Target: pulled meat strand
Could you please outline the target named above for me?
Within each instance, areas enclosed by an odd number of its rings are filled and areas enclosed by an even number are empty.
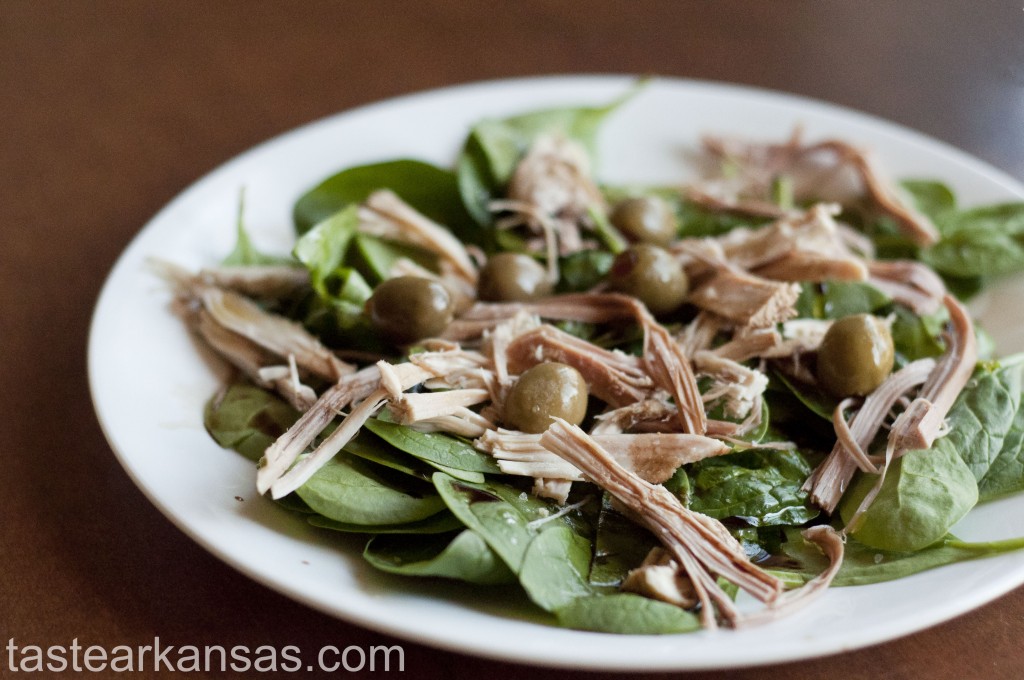
[[[730,581],[760,600],[770,604],[782,591],[781,581],[749,562],[742,548],[720,522],[691,511],[681,504],[678,498],[661,486],[649,484],[617,463],[608,452],[580,429],[556,418],[541,438],[541,445],[581,470],[585,476],[612,495],[642,524],[653,532],[682,567],[692,581],[702,604],[701,618],[707,628],[715,627],[714,609],[729,623],[734,624],[741,617],[731,599],[718,585],[715,574]]]

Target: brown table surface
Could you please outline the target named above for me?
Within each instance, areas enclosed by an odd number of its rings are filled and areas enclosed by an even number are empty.
[[[50,2],[5,0],[0,6],[0,357],[3,466],[0,472],[0,639],[15,638],[18,644],[146,645],[157,635],[167,644],[255,645],[394,644],[397,640],[321,615],[241,576],[194,544],[147,502],[116,462],[95,420],[88,392],[84,354],[90,315],[100,286],[118,254],[151,215],[195,179],[251,145],[297,125],[353,106],[408,92],[482,79],[551,73],[594,72],[656,73],[745,83],[809,95],[875,113],[933,134],[1024,179],[1024,13],[1020,2],[561,2],[318,2],[314,3]],[[1024,666],[1024,590],[1020,589],[961,618],[883,645],[830,658],[734,672],[738,678],[1020,677]],[[406,643],[406,670],[417,678],[567,678],[566,671],[528,669]]]

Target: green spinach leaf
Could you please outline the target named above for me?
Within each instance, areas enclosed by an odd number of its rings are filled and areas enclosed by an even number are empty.
[[[394,447],[430,464],[443,466],[455,470],[482,473],[500,473],[500,469],[492,457],[479,451],[463,440],[441,433],[422,433],[400,424],[387,422],[380,419],[371,419],[363,426]]]
[[[204,411],[204,427],[221,447],[233,449],[254,462],[262,457],[266,449],[298,419],[298,412],[278,397],[264,390],[246,383],[237,383],[228,387],[224,393],[213,398],[207,404]]]
[[[515,576],[479,535],[471,530],[464,530],[452,538],[448,536],[377,536],[369,541],[364,551],[364,557],[371,565],[385,572],[409,576],[448,578],[478,584],[492,585],[515,582]]]
[[[930,569],[954,563],[972,560],[1024,549],[1024,539],[979,543],[963,542],[949,535],[920,550],[913,552],[895,552],[881,550],[864,545],[853,538],[847,539],[843,562],[832,586],[864,585],[898,579]],[[781,545],[786,561],[785,565],[773,567],[773,573],[788,576],[787,585],[793,580],[806,582],[828,567],[827,560],[814,543],[805,540],[796,528],[785,529],[787,540]]]
[[[660,545],[653,535],[613,509],[609,495],[604,493],[594,541],[594,552],[588,579],[592,587],[617,589],[630,570],[639,566],[652,548]],[[687,479],[685,470],[681,470],[677,476]]]
[[[932,449],[942,449],[957,453],[967,465],[976,480],[981,500],[988,500],[1012,492],[1024,489],[1024,401],[1021,396],[1024,385],[1024,357],[1018,356],[1005,359],[1001,365],[981,364],[968,384],[958,398],[947,417],[950,433],[935,442]]]
[[[581,597],[558,609],[555,613],[560,625],[568,628],[618,634],[645,634],[649,635],[691,632],[701,628],[698,618],[693,614],[677,606],[629,593]]]
[[[692,494],[690,508],[717,519],[738,518],[753,526],[798,525],[814,519],[820,512],[810,506],[806,492],[800,489],[811,470],[803,456],[796,450],[755,449],[703,460],[690,466]]]
[[[922,549],[942,539],[953,525],[963,517],[978,501],[978,487],[973,475],[956,451],[947,446],[935,446],[931,449],[910,451],[892,463],[878,495],[851,534],[860,542],[874,548],[896,552],[908,552]],[[848,523],[867,494],[876,483],[877,475],[863,474],[858,477],[843,498],[839,510],[844,522]]]
[[[311,477],[296,493],[316,512],[329,519],[346,524],[379,525],[404,524],[423,520],[443,510],[445,506],[441,498],[429,491],[429,485],[415,484],[415,480],[403,475],[388,474],[389,470],[341,452]]]
[[[416,534],[438,534],[447,533],[460,529],[463,525],[450,512],[442,511],[418,521],[400,524],[368,525],[347,523],[329,519],[318,514],[309,515],[306,520],[313,526],[343,533],[401,534],[405,535]]]
[[[837,319],[856,314],[871,314],[891,303],[892,298],[868,283],[831,281],[818,284],[806,283],[802,285],[801,293],[796,305],[799,317],[806,317],[820,319]]]
[[[244,209],[245,195],[243,190],[239,196],[236,224],[236,244],[231,253],[223,259],[222,264],[228,266],[247,266],[295,264],[291,258],[264,254],[257,249],[252,242],[244,226]]]
[[[635,90],[631,90],[622,97],[604,106],[597,107],[563,108],[533,112],[504,119],[485,119],[473,126],[457,162],[458,184],[465,207],[480,225],[492,225],[493,218],[488,206],[491,201],[502,195],[519,159],[537,137],[543,134],[561,134],[582,144],[594,158],[598,128],[607,116],[631,96]]]
[[[568,604],[575,599],[592,593],[587,577],[592,555],[592,546],[590,541],[563,523],[554,523],[541,531],[530,543],[525,553],[519,574],[520,583],[533,602],[548,612]]]
[[[462,204],[455,173],[417,160],[393,160],[346,169],[328,178],[299,198],[293,209],[293,217],[297,232],[302,235],[319,222],[342,209],[365,200],[373,191],[386,188],[393,191],[414,208],[436,222],[446,226],[460,239],[472,242],[477,232]]]

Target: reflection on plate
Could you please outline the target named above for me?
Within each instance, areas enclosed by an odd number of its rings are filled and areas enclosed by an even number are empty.
[[[221,450],[206,434],[201,422],[203,404],[219,385],[218,377],[168,307],[169,290],[145,268],[146,257],[159,256],[193,269],[217,261],[232,248],[238,190],[247,188],[247,221],[256,242],[266,250],[288,251],[292,241],[290,209],[300,193],[337,169],[365,162],[410,156],[450,166],[469,125],[480,118],[560,105],[603,103],[625,91],[632,78],[603,76],[546,78],[484,83],[413,95],[347,112],[290,132],[237,157],[187,189],[151,221],[120,258],[103,291],[95,313],[89,351],[90,378],[96,409],[111,445],[133,480],[170,519],[208,550],[261,583],[320,610],[362,625],[451,650],[538,664],[609,670],[722,668],[799,659],[856,648],[916,631],[981,605],[1024,582],[1024,553],[953,565],[895,582],[834,590],[797,615],[761,628],[658,637],[624,637],[564,630],[548,626],[524,604],[510,605],[497,593],[453,585],[405,580],[377,573],[360,560],[360,540],[319,531],[255,494],[252,465],[232,451]],[[778,140],[802,123],[808,139],[834,135],[874,149],[893,177],[932,177],[949,183],[965,204],[1024,198],[1024,187],[1003,174],[950,147],[898,126],[819,102],[747,88],[678,80],[657,80],[610,118],[601,135],[599,176],[610,183],[679,181],[687,176],[687,157],[702,131],[717,131]],[[973,511],[954,531],[967,539],[1008,538],[1024,527],[1023,497],[990,503]],[[974,307],[1004,353],[1024,349],[1021,326],[997,311],[1018,308],[1001,302],[1020,293],[1020,284],[1006,283]]]

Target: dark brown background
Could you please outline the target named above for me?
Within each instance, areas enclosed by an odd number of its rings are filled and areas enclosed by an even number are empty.
[[[888,117],[960,146],[1019,177],[1024,176],[1024,17],[1021,1],[953,2],[520,2],[68,3],[5,0],[0,5],[0,407],[3,421],[0,479],[0,637],[28,644],[147,644],[157,635],[167,644],[297,644],[310,651],[324,644],[393,644],[395,640],[320,615],[242,577],[194,545],[151,506],[116,463],[92,414],[85,371],[85,346],[91,310],[105,275],[132,236],[163,204],[205,172],[261,140],[318,117],[396,94],[475,80],[546,73],[639,72],[728,80],[814,96]],[[738,678],[1020,677],[1024,666],[1024,590],[1019,590],[955,621],[889,644],[821,660],[732,673]],[[531,670],[406,644],[406,672],[417,678],[567,678],[563,671]]]

